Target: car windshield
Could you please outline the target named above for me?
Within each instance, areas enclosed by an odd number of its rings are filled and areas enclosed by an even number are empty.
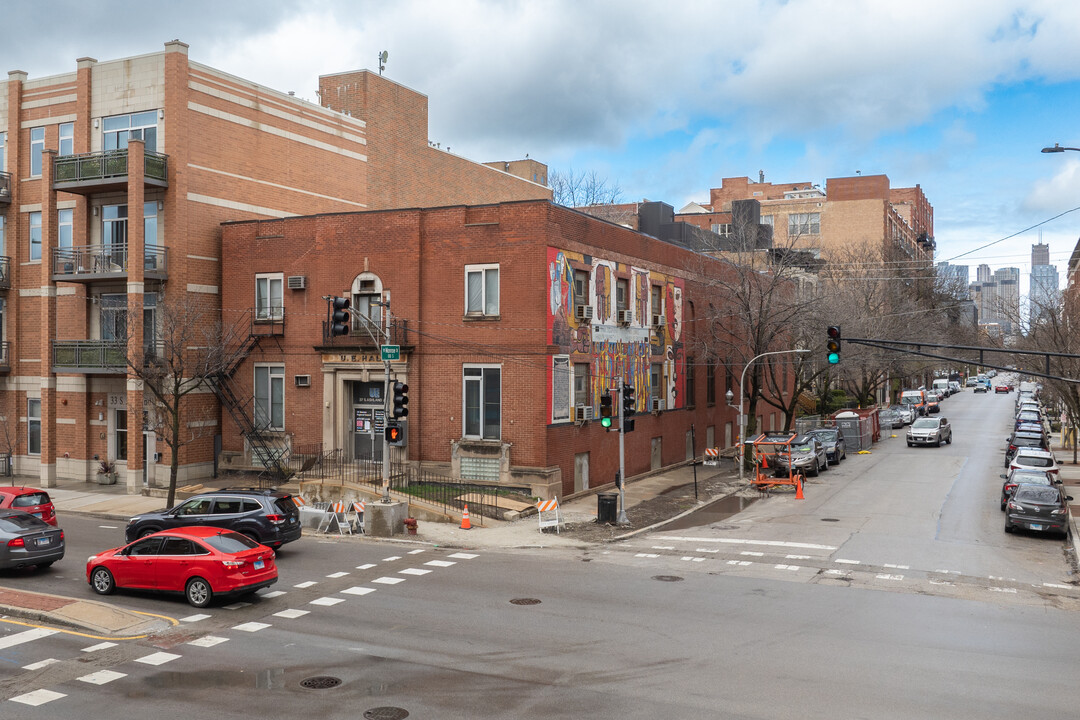
[[[0,516],[0,531],[17,534],[26,531],[41,530],[50,528],[51,526],[35,516],[21,512]]]
[[[938,427],[938,422],[936,419],[925,418],[914,421],[912,428],[919,429],[934,429]]]
[[[792,452],[808,453],[812,451],[812,445],[808,443],[802,443],[804,444],[792,445]]]
[[[1020,455],[1013,461],[1017,464],[1032,467],[1052,467],[1054,463],[1052,458],[1024,455]]]
[[[1016,501],[1025,501],[1044,504],[1056,504],[1060,502],[1060,495],[1056,489],[1048,487],[1020,487],[1015,496]]]
[[[218,551],[228,554],[237,554],[252,549],[257,548],[258,544],[241,534],[232,532],[224,532],[204,538],[201,540]]]
[[[1017,437],[1013,439],[1012,444],[1016,446],[1029,447],[1041,447],[1043,441],[1039,438],[1031,437]]]
[[[814,437],[824,441],[834,441],[838,439],[838,431],[831,429],[822,429],[820,430],[816,430],[811,433]]]

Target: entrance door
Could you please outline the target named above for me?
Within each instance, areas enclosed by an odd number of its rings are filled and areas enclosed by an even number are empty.
[[[589,452],[581,453],[575,455],[574,475],[574,491],[579,492],[589,488]]]
[[[662,466],[662,437],[655,437],[651,439],[651,454],[650,469],[654,471],[659,470]]]
[[[144,469],[143,481],[144,487],[151,485],[151,480],[154,476],[156,468],[156,436],[153,430],[143,430],[143,447]]]

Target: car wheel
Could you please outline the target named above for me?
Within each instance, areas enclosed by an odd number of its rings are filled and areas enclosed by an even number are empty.
[[[1002,512],[1004,512],[1006,508],[1006,501],[1002,500],[1002,502],[1000,504],[1000,508]]]
[[[820,468],[823,470],[828,470],[830,466],[830,462],[828,456],[826,455],[825,461],[823,466]]]
[[[140,530],[138,534],[138,538],[140,539],[152,534],[158,530],[151,528],[146,528],[141,530]]]
[[[841,460],[845,460],[846,458],[846,446],[840,458]]]
[[[1012,533],[1014,529],[1012,525],[1006,521],[1004,528],[1005,532],[1008,533]]]
[[[936,447],[940,447],[942,442],[940,438],[940,436],[936,441],[934,446]]]
[[[211,601],[213,594],[210,584],[204,579],[200,577],[193,577],[187,583],[185,589],[185,596],[189,604],[197,608],[205,608]]]
[[[912,447],[913,445],[913,443],[909,441],[907,444],[908,447]]]
[[[252,541],[258,544],[264,544],[259,538],[257,534],[251,531],[245,531],[240,533]]]
[[[91,574],[91,586],[96,593],[102,595],[107,595],[113,593],[116,587],[114,578],[109,570],[103,567],[96,567]]]
[[[819,476],[820,472],[820,468],[818,464],[816,459],[815,459],[811,476],[815,477]]]
[[[950,444],[951,446],[952,439],[952,435],[950,434],[946,440],[946,444]]]

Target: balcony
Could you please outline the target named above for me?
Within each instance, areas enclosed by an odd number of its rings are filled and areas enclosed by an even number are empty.
[[[54,189],[72,193],[87,194],[110,191],[123,190],[128,183],[128,153],[126,149],[57,157],[54,161],[54,172],[53,185]],[[163,188],[168,187],[168,156],[147,151],[144,155],[144,185]]]
[[[0,204],[5,205],[10,204],[11,200],[11,178],[10,173],[4,172],[0,172]]]
[[[87,283],[128,278],[129,271],[127,243],[54,249],[52,279],[59,282],[82,282]],[[156,245],[146,245],[144,249],[144,279],[149,280],[165,281],[167,277],[167,248]]]
[[[0,373],[6,373],[11,371],[10,350],[10,341],[0,341]]]
[[[371,327],[370,333],[363,322],[354,318],[349,335],[343,336],[334,336],[329,333],[327,322],[323,321],[322,336],[322,347],[335,349],[352,348],[366,350],[377,350],[381,344],[397,345],[401,346],[403,352],[411,350],[410,337],[408,326],[408,320],[394,318],[389,339],[383,339],[381,328]]]
[[[0,290],[11,289],[10,262],[10,258],[6,256],[0,256]]]
[[[112,340],[72,340],[60,341],[53,341],[53,372],[96,374],[126,374],[125,351]]]

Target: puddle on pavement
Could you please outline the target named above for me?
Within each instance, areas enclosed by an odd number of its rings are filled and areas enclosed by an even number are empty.
[[[757,497],[748,497],[730,496],[712,502],[689,514],[663,527],[665,531],[685,529],[704,526],[723,521],[736,514],[757,501]]]

